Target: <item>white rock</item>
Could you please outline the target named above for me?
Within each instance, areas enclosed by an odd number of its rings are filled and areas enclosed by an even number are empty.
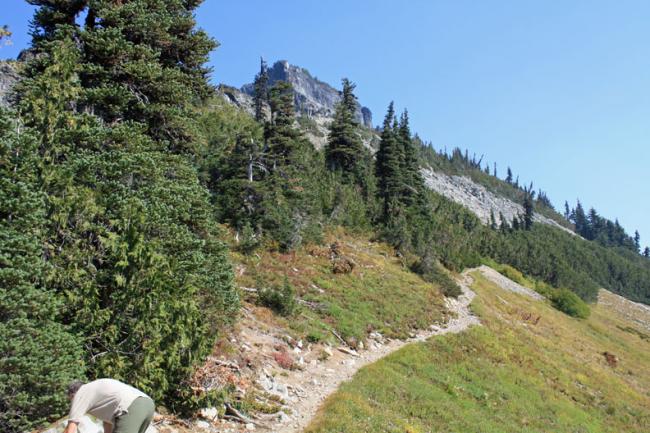
[[[251,423],[247,423],[245,426],[246,430],[253,431],[251,430],[255,430],[255,425]]]
[[[211,424],[208,422],[204,420],[198,420],[195,422],[195,426],[198,428],[205,430],[211,430]]]
[[[212,407],[208,408],[204,408],[200,410],[200,416],[206,419],[211,421],[217,418],[218,416],[218,409],[215,407]]]

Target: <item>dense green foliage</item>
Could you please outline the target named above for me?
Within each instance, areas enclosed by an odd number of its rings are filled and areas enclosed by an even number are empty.
[[[296,310],[298,305],[297,304],[295,290],[290,283],[287,277],[285,275],[285,279],[281,287],[275,286],[261,288],[258,294],[258,302],[262,305],[272,309],[277,313],[283,316],[291,316]]]
[[[586,239],[592,240],[602,245],[609,247],[619,247],[640,253],[640,237],[637,230],[634,237],[628,235],[618,221],[613,222],[600,216],[594,208],[590,209],[588,215],[584,210],[582,204],[578,201],[575,208],[570,210],[567,202],[565,205],[565,217],[574,224],[576,232]]]
[[[335,171],[339,170],[347,176],[352,176],[354,180],[358,182],[362,180],[362,173],[361,166],[363,163],[364,148],[358,132],[358,125],[355,118],[356,103],[356,97],[353,92],[355,85],[345,78],[342,82],[343,87],[342,94],[342,100],[337,106],[330,128],[327,146],[325,152],[327,165],[331,171]]]
[[[200,2],[139,0],[125,3],[109,1],[77,2],[32,1],[36,4],[34,50],[38,53],[28,65],[19,89],[19,109],[24,120],[36,133],[41,158],[42,188],[46,196],[48,283],[68,306],[61,320],[84,337],[85,357],[89,377],[113,376],[142,388],[159,402],[180,410],[183,406],[182,385],[198,362],[210,351],[218,329],[232,318],[239,302],[232,284],[232,274],[207,190],[201,185],[194,164],[200,144],[194,104],[211,94],[203,65],[215,43],[203,32],[194,30],[193,11]],[[83,25],[75,25],[75,17],[84,7],[87,17]]]
[[[590,312],[589,307],[574,293],[566,289],[559,289],[551,295],[551,301],[554,307],[563,312],[571,316],[584,319],[588,317]]]
[[[59,322],[62,305],[54,292],[45,287],[45,274],[48,270],[42,259],[43,249],[43,230],[45,226],[45,203],[38,184],[36,142],[33,135],[15,120],[15,114],[0,110],[0,235],[0,431],[23,431],[41,423],[52,415],[61,415],[67,406],[63,388],[72,380],[83,375],[81,341]]]

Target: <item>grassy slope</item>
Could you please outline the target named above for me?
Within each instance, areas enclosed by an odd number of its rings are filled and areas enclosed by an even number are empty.
[[[485,325],[463,334],[437,337],[425,343],[406,347],[389,357],[362,370],[327,401],[307,432],[557,432],[649,432],[650,425],[650,340],[642,337],[648,333],[602,305],[595,306],[589,319],[582,321],[570,318],[544,304],[501,290],[477,275],[475,289],[478,295],[473,305]],[[609,367],[601,354],[606,351],[616,354],[621,360],[616,368]],[[538,324],[532,324],[537,317],[541,317]]]
[[[352,236],[339,229],[326,235],[324,245],[338,242],[342,255],[353,260],[356,265],[351,274],[334,274],[329,256],[329,248],[320,246],[306,246],[293,253],[287,254],[264,251],[248,256],[236,253],[232,254],[238,286],[257,288],[282,286],[286,275],[300,299],[318,304],[322,308],[310,308],[303,305],[298,312],[288,319],[279,318],[295,336],[313,341],[328,340],[335,342],[332,329],[344,338],[352,337],[363,341],[370,330],[376,330],[390,337],[404,337],[413,329],[421,329],[444,319],[444,302],[438,286],[427,282],[408,270],[401,260],[395,257],[394,250],[386,244],[369,241],[360,235]],[[256,296],[248,294],[247,300],[255,302]]]

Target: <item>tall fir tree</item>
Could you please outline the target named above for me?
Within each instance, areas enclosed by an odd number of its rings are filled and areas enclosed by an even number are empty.
[[[325,149],[326,163],[328,168],[333,171],[341,171],[345,179],[351,179],[358,183],[361,173],[360,164],[363,160],[364,150],[359,131],[359,125],[355,118],[355,114],[357,106],[357,99],[353,92],[356,86],[347,79],[343,79],[342,82],[343,87],[341,101],[337,104],[333,120],[329,128],[328,142]]]
[[[265,133],[268,149],[268,158],[271,158],[273,169],[287,167],[294,162],[295,157],[300,151],[300,149],[306,143],[300,132],[295,126],[294,95],[291,83],[284,81],[279,81],[269,90],[269,97],[271,113],[271,119],[267,126]]]
[[[185,385],[193,366],[209,353],[219,327],[232,318],[239,304],[224,244],[219,239],[221,233],[212,218],[213,212],[207,190],[201,185],[192,162],[201,146],[195,104],[211,94],[205,64],[209,52],[217,44],[202,31],[196,30],[193,13],[201,1],[107,0],[64,2],[30,0],[37,8],[34,19],[34,48],[37,54],[28,66],[19,89],[21,115],[37,133],[43,162],[41,169],[49,219],[46,255],[53,268],[49,280],[69,305],[63,321],[87,337],[85,357],[90,377],[112,376],[133,383],[173,410],[190,401],[193,392]],[[86,20],[79,25],[75,19],[83,10]]]
[[[254,98],[255,119],[259,122],[264,122],[266,119],[265,108],[269,103],[269,93],[268,95],[269,78],[267,65],[263,58],[260,58],[260,72],[255,76],[254,83]]]
[[[384,120],[379,147],[376,157],[375,170],[378,183],[378,195],[383,205],[382,217],[385,222],[389,213],[389,205],[394,205],[399,202],[402,186],[402,167],[403,153],[398,139],[397,132],[395,127],[396,121],[395,117],[394,104],[391,102]]]
[[[510,167],[508,167],[507,170],[507,176],[505,180],[508,184],[512,184],[513,182],[513,176],[512,171]]]
[[[267,125],[265,133],[267,148],[266,153],[270,174],[267,180],[267,190],[264,206],[263,224],[266,229],[279,244],[279,250],[287,251],[299,246],[305,239],[319,236],[320,213],[316,198],[315,154],[311,145],[295,125],[294,94],[291,83],[279,81],[270,90],[271,121]]]
[[[402,187],[401,194],[401,200],[407,205],[414,204],[417,199],[420,198],[424,190],[424,181],[420,172],[420,167],[417,150],[412,139],[409,122],[408,112],[405,109],[399,120],[399,124],[397,130],[397,138],[400,148],[402,157],[401,168]]]
[[[526,194],[523,204],[524,211],[523,222],[523,227],[525,230],[529,230],[532,228],[534,216],[534,205],[533,198],[530,194]]]
[[[564,216],[567,221],[570,220],[571,212],[568,202],[569,201],[565,201],[564,208]]]
[[[641,238],[639,233],[637,229],[634,234],[634,239],[633,237],[634,243],[634,245],[637,252],[640,252],[641,250],[640,240]]]
[[[588,237],[589,227],[589,223],[583,207],[578,199],[574,212],[573,219],[577,233],[584,237]]]
[[[45,203],[43,194],[39,191],[38,168],[38,145],[32,131],[27,130],[15,120],[16,114],[0,109],[0,237],[0,432],[22,432],[39,425],[45,421],[63,414],[67,406],[64,390],[68,382],[83,376],[82,341],[57,320],[63,307],[60,297],[46,287],[47,264],[43,261],[45,218]]]

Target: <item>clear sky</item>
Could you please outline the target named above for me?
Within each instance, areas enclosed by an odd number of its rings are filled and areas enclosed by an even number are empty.
[[[362,104],[372,108],[375,124],[379,124],[391,99],[399,109],[408,107],[414,131],[438,148],[459,146],[498,164],[499,175],[503,178],[508,164],[521,179],[545,190],[558,208],[579,198],[587,209],[592,206],[608,219],[618,218],[631,235],[638,228],[644,245],[650,244],[650,65],[650,1],[563,1],[375,0],[339,1],[293,0],[277,1],[207,0],[197,12],[198,23],[222,44],[211,56],[214,82],[239,86],[253,79],[261,55],[271,63],[282,58],[303,67],[322,80],[338,86],[343,76],[357,83],[357,94]],[[27,32],[31,9],[23,0],[3,0],[0,24],[7,23],[14,32],[13,45],[0,48],[0,57],[14,57],[28,42]]]

